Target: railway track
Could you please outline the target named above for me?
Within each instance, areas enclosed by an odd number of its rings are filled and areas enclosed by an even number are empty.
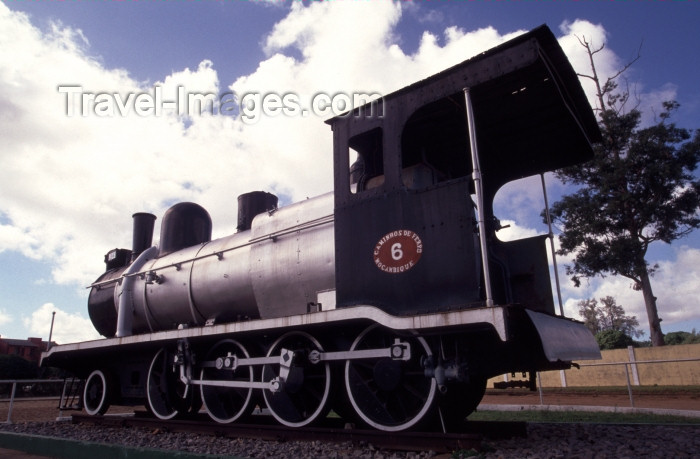
[[[215,424],[207,420],[175,420],[165,421],[138,414],[134,416],[89,416],[80,414],[72,416],[72,423],[116,427],[134,427],[158,429],[168,432],[182,432],[208,434],[218,437],[231,438],[245,438],[279,442],[296,441],[313,441],[329,443],[351,443],[357,445],[370,445],[379,449],[401,451],[432,451],[438,453],[445,453],[463,449],[480,450],[484,439],[520,437],[526,436],[526,422],[466,422],[461,432],[453,433],[425,432],[388,432],[351,428],[347,428],[340,422],[330,419],[323,426],[300,429],[295,429],[275,424],[258,423],[254,424]]]

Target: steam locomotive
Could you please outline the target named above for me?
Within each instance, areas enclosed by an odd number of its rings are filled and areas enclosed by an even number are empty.
[[[85,379],[83,402],[87,414],[102,415],[112,403],[142,405],[161,420],[200,412],[202,404],[211,419],[222,424],[247,420],[256,407],[265,409],[282,425],[301,428],[321,419],[332,409],[343,418],[389,432],[433,425],[447,431],[462,422],[480,404],[488,378],[500,374],[570,368],[573,360],[601,357],[594,338],[581,323],[556,315],[546,249],[547,235],[505,242],[496,237],[500,227],[492,209],[495,193],[508,182],[584,162],[592,157],[591,143],[600,139],[597,123],[573,69],[550,30],[544,25],[448,69],[328,121],[333,132],[334,192],[279,208],[276,196],[260,190],[240,195],[236,233],[211,241],[212,225],[208,212],[195,203],[177,203],[163,215],[158,246],[152,246],[155,215],[135,213],[132,249],[113,249],[105,256],[106,270],[92,285],[87,306],[93,325],[105,339],[56,346],[43,355],[43,365],[64,368]]]

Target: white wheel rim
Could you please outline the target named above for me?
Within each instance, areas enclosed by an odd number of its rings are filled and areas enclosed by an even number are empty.
[[[87,414],[91,415],[97,415],[104,406],[107,396],[107,381],[103,372],[99,370],[94,370],[86,380],[84,392],[84,407]],[[98,404],[91,408],[88,401],[92,399],[87,396],[93,384],[97,377],[102,387],[102,393]]]
[[[201,384],[200,390],[202,401],[210,417],[218,423],[229,423],[233,422],[245,414],[249,407],[252,394],[252,388],[249,388],[244,402],[238,412],[229,418],[225,418],[215,415],[207,401],[208,397],[206,397],[205,392],[207,386]],[[214,345],[211,352],[221,345],[226,344],[232,344],[239,348],[245,359],[250,357],[247,351],[239,342],[232,340],[223,340]],[[253,372],[249,370],[249,381],[254,382],[254,376]],[[200,373],[200,379],[204,381],[205,373],[205,369],[202,369]]]
[[[406,422],[398,425],[387,425],[377,422],[365,414],[364,410],[360,408],[354,396],[350,386],[350,369],[351,361],[347,360],[345,368],[345,384],[348,397],[356,413],[369,425],[379,430],[391,432],[400,431],[410,428],[422,419],[433,404],[437,391],[437,384],[435,379],[431,377],[431,383],[427,399],[422,408],[416,415]],[[365,335],[378,326],[376,323],[364,330],[354,341],[350,349],[351,351],[355,349]],[[430,356],[432,353],[424,339],[421,337],[417,337],[427,355]]]
[[[151,409],[154,415],[160,419],[164,420],[168,420],[173,418],[179,414],[179,411],[174,409],[169,413],[162,413],[157,409],[153,402],[151,395],[152,384],[151,381],[152,380],[151,375],[153,371],[156,362],[160,356],[165,350],[164,347],[157,352],[152,361],[149,367],[149,371],[147,377],[147,392],[148,402]],[[159,405],[163,405],[160,402]]]
[[[282,424],[289,427],[301,427],[307,425],[315,420],[325,408],[327,403],[330,392],[330,366],[324,362],[325,378],[326,383],[321,401],[314,413],[302,421],[296,422],[289,421],[281,417],[272,407],[269,402],[269,397],[274,397],[274,394],[267,389],[263,390],[263,395],[267,406],[271,414]],[[273,351],[282,340],[295,335],[304,337],[310,341],[321,353],[323,349],[317,340],[307,333],[303,332],[289,332],[275,341],[268,352],[267,356],[270,357]],[[264,370],[263,372],[263,380],[264,378]]]

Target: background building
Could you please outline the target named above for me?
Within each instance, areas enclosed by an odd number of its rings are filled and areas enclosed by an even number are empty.
[[[17,355],[31,362],[39,364],[41,353],[47,349],[48,343],[41,338],[30,337],[25,340],[4,338],[0,337],[0,355]],[[52,343],[54,346],[56,343]]]

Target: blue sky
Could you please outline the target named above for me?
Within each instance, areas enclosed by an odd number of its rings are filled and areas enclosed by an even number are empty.
[[[52,311],[57,311],[54,338],[61,343],[97,337],[87,317],[85,287],[103,271],[102,256],[113,247],[130,247],[131,214],[142,210],[161,216],[170,203],[189,199],[204,205],[214,218],[215,236],[229,234],[235,226],[236,195],[258,188],[278,193],[288,203],[331,190],[331,136],[323,117],[263,117],[249,124],[234,116],[198,114],[183,118],[175,113],[94,113],[67,115],[68,96],[57,89],[68,85],[95,94],[152,94],[157,85],[170,92],[181,86],[189,93],[296,93],[304,103],[310,94],[366,92],[385,94],[456,63],[524,31],[545,23],[554,31],[578,72],[587,72],[585,56],[573,36],[583,34],[606,48],[599,56],[599,69],[607,76],[635,57],[641,44],[641,59],[625,74],[649,120],[659,111],[660,101],[673,97],[682,104],[674,121],[687,128],[700,128],[700,90],[695,46],[700,15],[699,1],[438,1],[333,0],[326,2],[206,0],[198,1],[6,1],[0,5],[0,158],[0,336],[16,338],[47,336]],[[700,236],[695,234],[670,246],[658,244],[649,252],[649,260],[662,266],[653,283],[664,331],[700,329]],[[575,303],[581,299],[611,295],[648,330],[641,294],[632,290],[628,279],[597,279],[579,289],[564,284],[567,316],[575,316]],[[503,191],[501,219],[512,220],[512,238],[541,231],[536,184],[526,181]],[[552,198],[566,190],[551,182]]]

